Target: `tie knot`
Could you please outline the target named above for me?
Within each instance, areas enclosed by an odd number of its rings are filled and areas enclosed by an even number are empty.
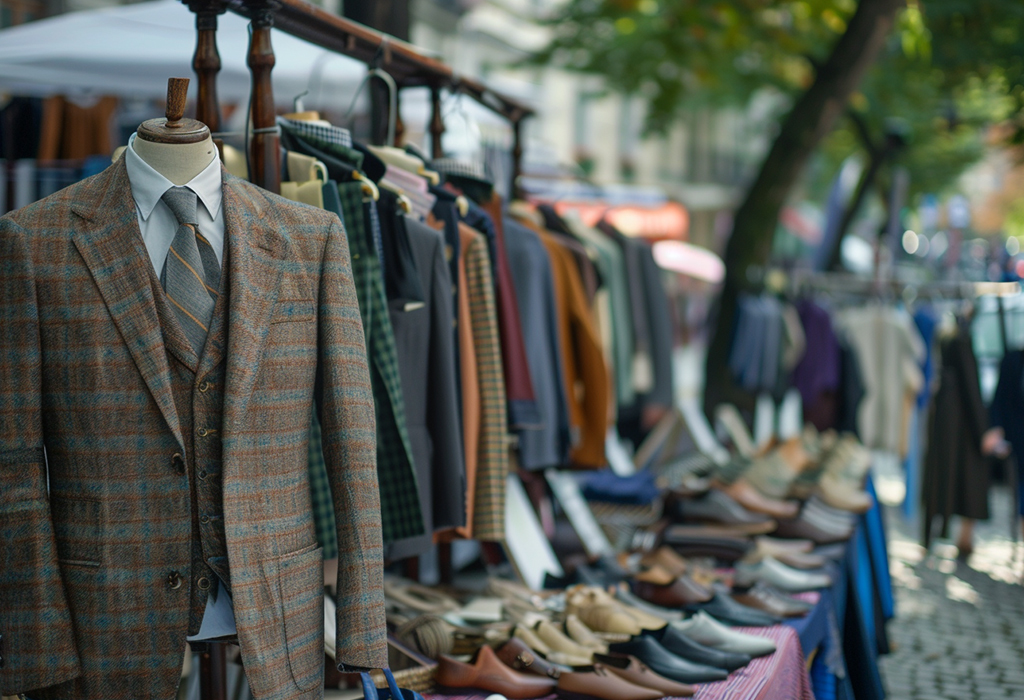
[[[176,218],[179,224],[195,224],[197,221],[197,196],[193,191],[186,187],[172,187],[165,192],[162,197],[162,201],[168,206]]]

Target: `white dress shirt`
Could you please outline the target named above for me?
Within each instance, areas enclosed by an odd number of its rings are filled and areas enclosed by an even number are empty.
[[[160,275],[178,226],[175,216],[161,198],[166,191],[175,185],[141,158],[134,150],[134,133],[124,153],[126,168],[135,203],[139,226],[142,238],[158,276]],[[197,227],[213,248],[219,264],[223,265],[223,251],[225,226],[222,208],[222,178],[220,160],[215,156],[209,165],[185,185],[197,195],[200,204],[197,208]]]
[[[168,206],[161,199],[164,193],[175,185],[144,161],[134,150],[134,133],[123,155],[136,208],[141,236],[159,278],[178,227],[178,222]],[[223,252],[225,227],[222,206],[222,176],[219,158],[215,157],[208,166],[185,185],[197,195],[201,206],[197,206],[197,227],[213,248],[219,264],[223,265]],[[199,634],[187,637],[187,641],[199,641],[234,635],[236,631],[231,600],[222,582],[218,579],[216,588],[209,592]]]

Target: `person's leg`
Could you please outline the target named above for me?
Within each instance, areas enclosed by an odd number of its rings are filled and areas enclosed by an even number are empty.
[[[969,556],[973,550],[973,536],[975,523],[975,519],[965,518],[961,518],[959,536],[957,542],[957,546],[959,550],[959,554],[964,557]]]

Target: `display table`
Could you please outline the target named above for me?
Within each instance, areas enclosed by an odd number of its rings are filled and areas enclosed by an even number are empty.
[[[791,628],[779,625],[767,628],[737,628],[744,632],[770,638],[777,644],[777,650],[773,654],[753,660],[749,665],[730,674],[729,678],[722,681],[697,685],[698,691],[694,697],[700,700],[815,700],[798,634]],[[424,694],[425,700],[483,700],[489,694],[480,692],[471,692],[462,694],[432,693]],[[542,700],[553,700],[558,696],[550,695]]]

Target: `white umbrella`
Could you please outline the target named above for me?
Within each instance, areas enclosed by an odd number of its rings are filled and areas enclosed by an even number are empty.
[[[195,77],[190,65],[196,42],[195,15],[177,0],[158,0],[152,2],[65,14],[0,31],[0,88],[17,94],[44,95],[60,93],[72,95],[111,94],[126,98],[164,98],[168,77]],[[280,104],[290,104],[293,98],[306,89],[312,89],[307,105],[345,110],[367,69],[360,61],[336,54],[273,29],[271,38],[277,60],[272,75],[275,100]],[[245,62],[248,50],[248,20],[229,12],[218,18],[217,44],[223,65],[217,80],[219,99],[224,103],[243,103],[248,100],[251,77]],[[190,84],[190,97],[196,97],[196,80]]]

